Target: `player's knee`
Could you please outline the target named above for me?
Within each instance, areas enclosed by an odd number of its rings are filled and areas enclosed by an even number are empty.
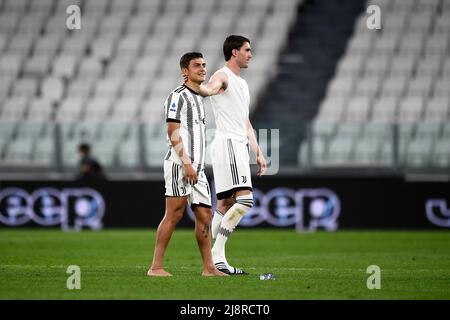
[[[166,216],[166,217],[170,223],[175,224],[176,224],[180,221],[183,216],[184,210],[182,209],[175,209],[171,214]]]
[[[209,214],[204,214],[200,215],[197,215],[196,218],[197,222],[202,225],[206,226],[210,226],[212,221],[212,216]]]
[[[236,203],[243,207],[247,213],[254,205],[253,195],[252,193],[244,195],[243,195],[236,197]]]
[[[233,206],[235,202],[234,198],[226,198],[228,199],[223,199],[218,201],[217,206],[217,210],[223,213],[225,213]]]

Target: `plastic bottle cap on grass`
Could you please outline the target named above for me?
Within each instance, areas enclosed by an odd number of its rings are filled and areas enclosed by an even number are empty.
[[[260,276],[260,280],[275,280],[275,278],[274,274],[270,273],[266,273],[268,274],[261,274]]]

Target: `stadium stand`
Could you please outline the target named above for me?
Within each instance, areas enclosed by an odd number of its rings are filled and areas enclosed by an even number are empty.
[[[450,157],[449,148],[450,142],[445,140],[443,128],[447,128],[450,122],[449,113],[450,107],[449,102],[450,86],[448,70],[450,66],[449,42],[450,36],[449,1],[431,0],[391,1],[369,0],[366,5],[374,4],[380,6],[382,14],[382,28],[378,30],[369,30],[366,25],[367,14],[363,11],[356,20],[354,31],[349,40],[344,54],[337,63],[336,71],[328,84],[326,92],[311,126],[313,136],[320,136],[325,147],[320,146],[320,153],[326,153],[325,160],[333,160],[312,163],[317,166],[332,166],[337,163],[349,166],[384,164],[390,166],[397,157],[396,165],[404,168],[439,169],[448,168]],[[370,143],[361,138],[361,133],[356,131],[346,136],[344,140],[341,134],[341,129],[353,127],[355,123],[364,125],[365,130],[379,127],[381,133],[389,132],[388,136],[384,134],[372,136]],[[298,162],[307,166],[308,141],[303,141],[298,153]],[[319,128],[330,127],[333,123],[337,128],[338,134],[332,134],[322,137]],[[385,147],[389,140],[397,146]]]
[[[210,73],[224,63],[221,48],[225,36],[231,33],[241,33],[254,41],[254,49],[261,52],[246,75],[254,96],[258,96],[270,79],[261,75],[269,74],[294,20],[298,0],[205,1],[201,0],[132,0],[128,1],[112,0],[0,0],[0,147],[0,167],[6,170],[13,168],[69,168],[76,165],[77,158],[76,147],[81,141],[94,144],[94,154],[110,169],[138,170],[159,166],[166,149],[162,105],[166,96],[181,80],[178,62],[182,53],[191,50],[203,51]],[[69,30],[66,26],[68,5],[78,5],[81,9],[81,30]],[[45,132],[35,131],[43,126],[50,129]],[[251,108],[255,108],[258,99],[253,99]]]
[[[303,169],[314,167],[354,167],[432,169],[447,171],[450,166],[450,0],[371,0],[367,1],[301,0],[227,0],[129,0],[0,0],[0,171],[23,170],[71,170],[77,163],[77,144],[87,141],[94,146],[93,151],[109,170],[142,171],[159,168],[166,149],[162,104],[167,94],[181,81],[178,64],[179,58],[184,51],[197,50],[204,53],[210,74],[223,64],[221,46],[226,35],[233,33],[243,34],[252,40],[254,59],[243,76],[248,81],[252,95],[251,108],[255,128],[280,128],[281,168],[288,166]],[[379,5],[382,11],[382,30],[369,30],[366,25],[367,14],[365,10],[369,4]],[[75,4],[81,8],[81,30],[70,30],[66,27],[67,7]],[[206,120],[214,127],[211,109]]]

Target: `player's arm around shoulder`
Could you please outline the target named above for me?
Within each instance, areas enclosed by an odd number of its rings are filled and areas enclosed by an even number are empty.
[[[228,85],[228,76],[223,72],[218,72],[211,77],[207,84],[201,84],[200,87],[200,92],[199,90],[200,95],[204,97],[219,94],[226,90],[226,89]]]

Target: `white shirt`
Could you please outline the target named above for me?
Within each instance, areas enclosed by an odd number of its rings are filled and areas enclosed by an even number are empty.
[[[250,95],[248,86],[246,81],[232,72],[227,66],[225,66],[215,72],[217,73],[222,72],[226,74],[228,78],[228,85],[225,91],[219,94],[209,97],[208,99],[211,104],[215,118],[216,127],[219,133],[236,136],[240,139],[247,141],[247,126],[249,115]]]

